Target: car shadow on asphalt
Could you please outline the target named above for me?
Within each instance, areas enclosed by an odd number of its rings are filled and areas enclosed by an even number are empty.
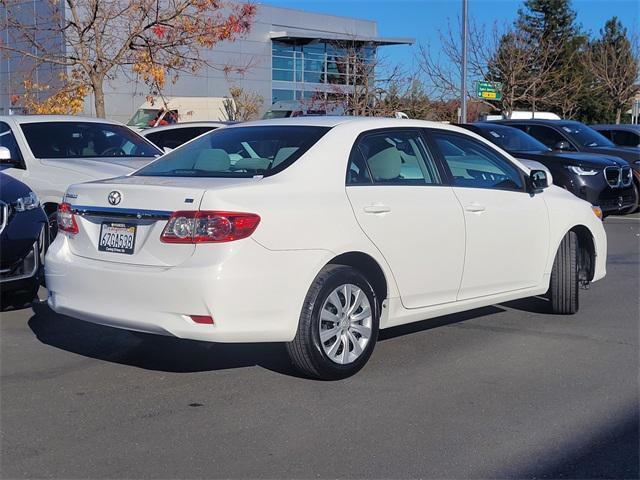
[[[226,344],[195,341],[157,335],[139,333],[90,323],[54,313],[45,303],[34,303],[33,308],[34,314],[28,322],[30,328],[42,343],[67,351],[95,359],[157,371],[181,373],[188,373],[258,366],[290,376],[300,376],[290,363],[284,345],[279,343],[239,344]]]
[[[94,324],[54,313],[45,302],[33,303],[34,314],[28,322],[30,328],[42,343],[87,357],[157,371],[183,373],[221,370],[257,366],[285,375],[304,378],[290,363],[284,343],[271,343],[233,344],[202,342],[135,332]],[[490,306],[421,321],[382,330],[378,336],[381,341],[429,330],[507,311],[499,306]],[[538,299],[527,299],[504,304],[510,308],[525,309],[532,311],[546,308]]]

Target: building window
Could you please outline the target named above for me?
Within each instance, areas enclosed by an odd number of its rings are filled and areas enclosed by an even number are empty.
[[[272,81],[305,82],[302,86],[295,89],[305,91],[310,90],[315,91],[317,85],[353,85],[362,84],[367,77],[372,77],[376,54],[376,47],[371,45],[352,44],[354,42],[330,42],[316,41],[303,45],[296,45],[278,41],[272,41]]]

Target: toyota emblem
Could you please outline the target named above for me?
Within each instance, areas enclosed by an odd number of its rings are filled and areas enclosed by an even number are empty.
[[[108,196],[108,200],[109,204],[113,205],[117,205],[121,202],[122,196],[120,192],[116,191],[111,191]]]

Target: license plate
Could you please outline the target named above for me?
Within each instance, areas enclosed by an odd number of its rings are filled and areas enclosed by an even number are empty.
[[[102,251],[132,255],[134,252],[136,229],[135,225],[119,223],[103,222],[101,227],[98,246],[98,250]]]

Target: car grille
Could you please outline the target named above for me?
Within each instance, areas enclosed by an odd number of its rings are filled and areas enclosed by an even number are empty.
[[[0,202],[0,234],[3,232],[8,222],[9,212],[9,208],[7,204],[1,201]]]
[[[606,167],[604,170],[604,175],[606,179],[608,185],[612,188],[627,187],[631,184],[632,180],[632,174],[631,169],[628,165],[623,167]]]

